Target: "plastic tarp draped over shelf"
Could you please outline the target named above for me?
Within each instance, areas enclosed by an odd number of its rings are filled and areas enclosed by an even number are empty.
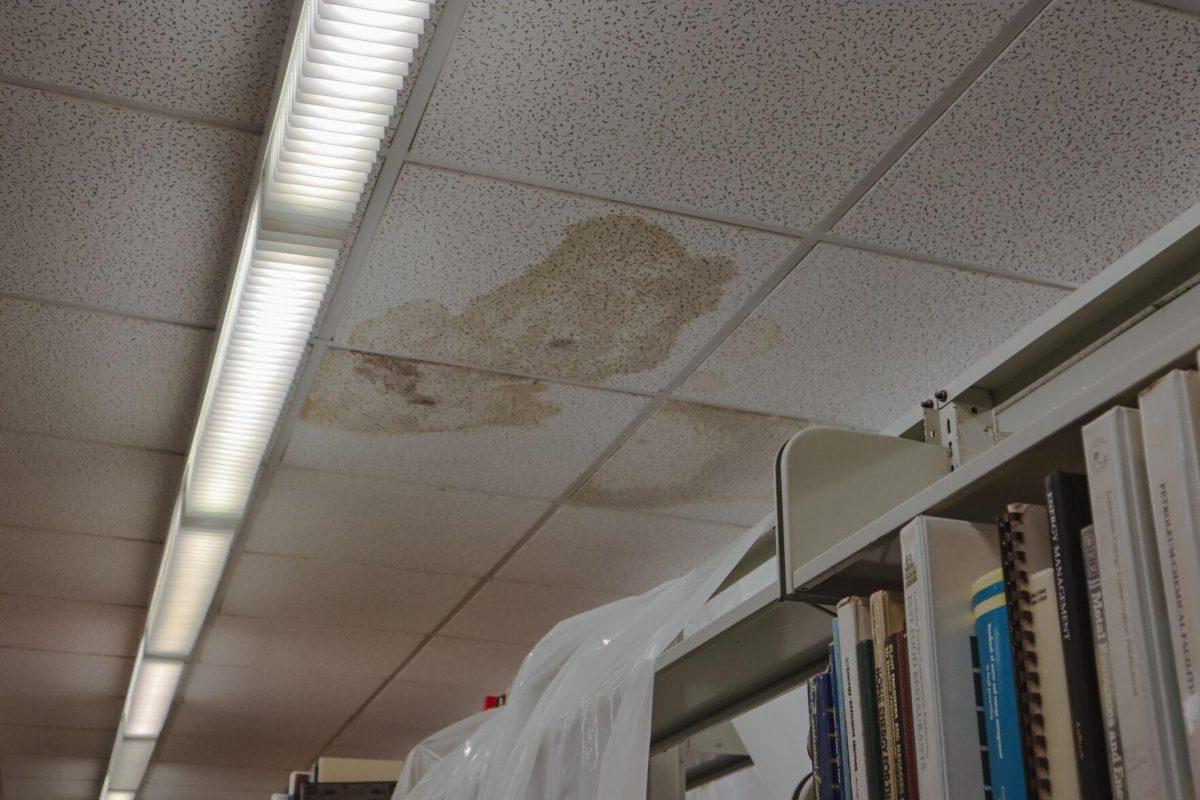
[[[631,800],[645,797],[655,659],[699,612],[762,531],[758,525],[697,568],[642,595],[620,600],[560,622],[533,648],[519,669],[505,706],[465,719],[418,745],[407,760],[392,800]]]

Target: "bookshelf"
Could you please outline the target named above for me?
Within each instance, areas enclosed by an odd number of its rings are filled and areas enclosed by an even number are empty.
[[[900,586],[898,530],[922,513],[974,521],[991,521],[1006,502],[1043,502],[1042,477],[1055,469],[1083,472],[1082,425],[1113,404],[1131,404],[1139,390],[1172,368],[1195,365],[1200,338],[1200,204],[1180,215],[1074,294],[946,386],[944,404],[982,388],[993,398],[1000,431],[1009,412],[1022,426],[952,468],[945,446],[925,443],[923,409],[911,411],[879,434],[814,427],[798,434],[781,450],[777,479],[777,511],[760,522],[758,543],[735,572],[737,576],[768,559],[777,561],[779,576],[718,619],[668,648],[657,661],[651,736],[651,754],[667,752],[697,733],[798,686],[824,667],[830,615],[816,607],[847,595]],[[674,794],[651,792],[655,800]]]

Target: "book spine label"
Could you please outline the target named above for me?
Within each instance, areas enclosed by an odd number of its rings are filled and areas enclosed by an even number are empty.
[[[1111,677],[1109,646],[1094,529],[1090,525],[1081,532],[1081,543],[1089,600],[1091,627],[1093,632],[1094,654],[1098,680],[1100,705],[1102,714],[1111,792],[1114,800],[1128,800],[1123,752]]]
[[[1026,780],[1022,750],[1007,605],[1002,576],[997,576],[976,590],[972,599],[981,675],[986,742],[992,795],[997,800],[1026,800]]]

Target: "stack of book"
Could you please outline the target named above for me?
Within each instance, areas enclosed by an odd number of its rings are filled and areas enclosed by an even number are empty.
[[[846,597],[837,606],[828,669],[809,682],[814,778],[818,800],[962,800],[967,797],[1000,800],[1194,800],[1200,777],[1200,381],[1196,371],[1174,370],[1140,393],[1137,408],[1113,408],[1082,428],[1087,476],[1057,472],[1044,476],[1044,503],[1012,503],[999,510],[998,525],[919,516],[900,531],[903,593],[880,591],[866,597]]]

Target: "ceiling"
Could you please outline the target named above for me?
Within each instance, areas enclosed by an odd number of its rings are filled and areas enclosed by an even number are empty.
[[[259,799],[319,753],[392,758],[506,688],[528,647],[558,620],[682,573],[771,509],[773,452],[791,433],[812,422],[879,429],[1200,197],[1200,16],[1137,0],[923,0],[905,3],[768,0],[726,5],[683,0],[614,4],[569,0],[450,0],[420,73],[433,91],[412,93],[402,119],[419,124],[394,185],[381,182],[339,282],[141,797]],[[104,772],[189,439],[290,12],[289,0],[139,0],[125,3],[16,0],[0,19],[0,333],[0,796],[5,800],[95,798]]]

